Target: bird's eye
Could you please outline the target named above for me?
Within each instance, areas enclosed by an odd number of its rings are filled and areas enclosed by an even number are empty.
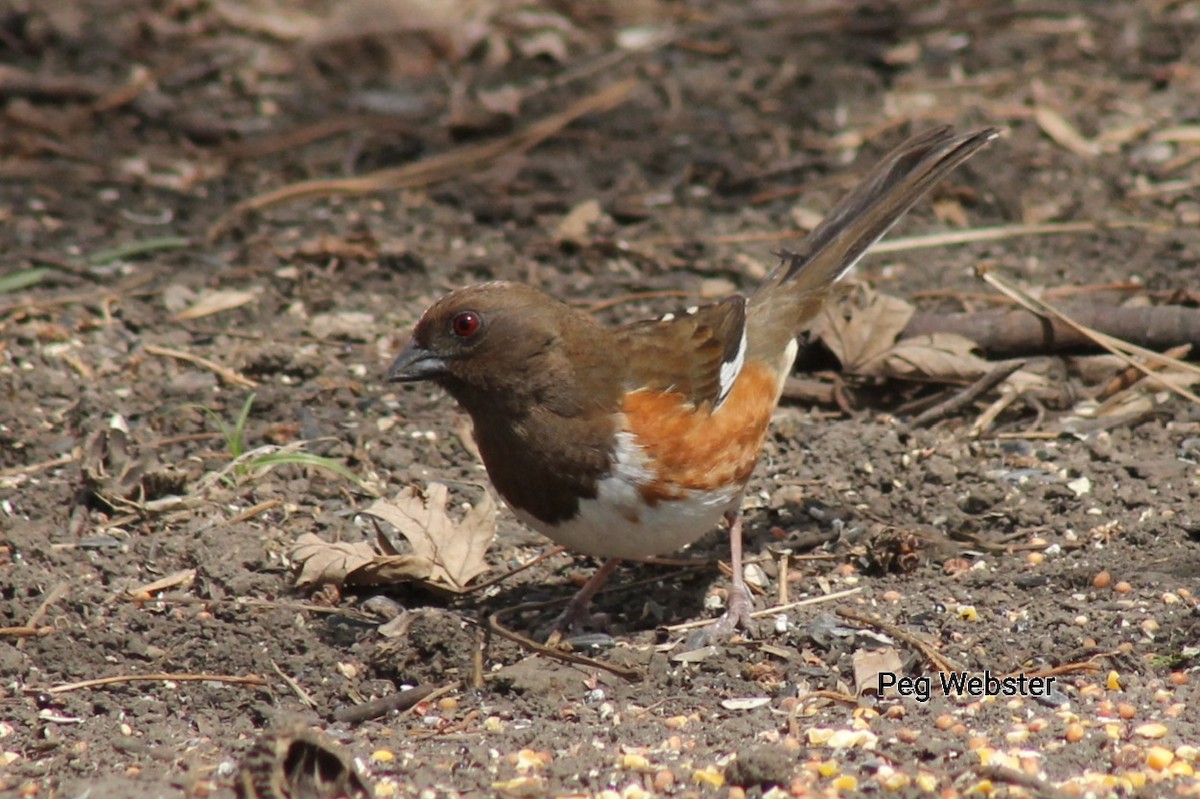
[[[482,326],[482,321],[479,315],[473,311],[461,311],[452,318],[451,324],[451,328],[455,336],[464,339],[474,336]]]

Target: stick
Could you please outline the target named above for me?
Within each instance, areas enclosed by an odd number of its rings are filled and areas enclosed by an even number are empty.
[[[234,371],[215,362],[197,355],[173,349],[160,347],[148,343],[143,345],[143,349],[150,354],[171,358],[191,363],[213,371],[225,382],[249,388],[257,387],[258,383],[241,375]]]
[[[160,682],[176,682],[205,681],[256,686],[265,686],[269,683],[262,677],[257,675],[228,675],[197,673],[153,673],[142,675],[119,675],[63,684],[47,688],[36,688],[26,689],[26,693],[43,693],[56,694],[97,687],[129,682],[151,681]]]
[[[751,618],[757,619],[766,617],[797,608],[805,606],[820,604],[845,598],[861,592],[863,588],[852,588],[826,595],[795,601],[785,605],[780,605],[752,612]],[[707,626],[717,622],[721,619],[714,618],[701,620],[671,626],[664,628],[671,632],[682,631]]]
[[[963,671],[964,667],[937,651],[933,645],[924,639],[911,633],[899,626],[879,619],[870,617],[847,608],[837,608],[836,613],[843,618],[876,628],[888,635],[910,645],[915,648],[940,671],[947,672],[958,672]]]
[[[910,427],[915,428],[924,427],[953,414],[972,404],[981,396],[1002,382],[1025,365],[1023,360],[999,365],[983,376],[970,386],[946,400],[928,409],[910,421]]]

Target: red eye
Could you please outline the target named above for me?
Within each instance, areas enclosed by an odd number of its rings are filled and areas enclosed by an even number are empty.
[[[478,314],[473,311],[463,311],[454,316],[451,323],[451,327],[454,334],[460,338],[468,338],[476,334],[481,327],[482,321]]]

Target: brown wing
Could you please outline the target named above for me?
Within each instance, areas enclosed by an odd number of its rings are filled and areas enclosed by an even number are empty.
[[[621,356],[627,364],[627,390],[649,389],[679,393],[696,409],[706,404],[711,408],[719,405],[728,393],[745,356],[745,297],[733,296],[720,302],[665,316],[659,319],[633,323],[617,328],[615,332]]]

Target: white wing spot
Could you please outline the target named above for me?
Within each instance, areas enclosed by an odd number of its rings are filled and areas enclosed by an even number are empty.
[[[737,352],[732,360],[724,362],[720,365],[719,380],[719,390],[716,402],[718,408],[728,395],[741,371],[744,365],[747,346],[746,332],[743,326]]]
[[[671,322],[676,318],[674,313],[666,313],[660,317],[659,321],[664,322]]]
[[[691,306],[686,309],[686,313],[689,315],[694,315],[699,310],[699,306]]]

